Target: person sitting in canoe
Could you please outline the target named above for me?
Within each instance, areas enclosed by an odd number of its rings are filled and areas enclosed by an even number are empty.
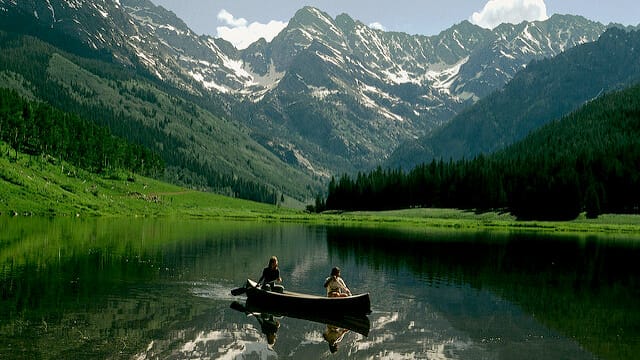
[[[340,268],[334,267],[331,272],[331,275],[325,280],[324,287],[326,288],[328,297],[345,297],[353,295],[351,292],[340,275]]]
[[[263,269],[262,275],[258,281],[257,286],[267,290],[279,292],[283,292],[284,287],[280,285],[275,285],[275,282],[282,282],[282,278],[280,277],[280,273],[278,265],[278,260],[276,256],[272,256],[270,259],[267,267]]]

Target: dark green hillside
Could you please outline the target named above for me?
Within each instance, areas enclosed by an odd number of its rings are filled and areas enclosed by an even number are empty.
[[[420,165],[408,172],[379,169],[353,178],[347,175],[331,182],[326,204],[319,203],[319,208],[355,210],[372,210],[417,207],[443,207],[480,210],[503,209],[521,218],[534,219],[572,219],[584,210],[590,218],[605,213],[640,213],[640,84],[626,90],[606,95],[590,102],[579,110],[534,132],[518,143],[490,156],[480,155],[472,160],[442,161]]]
[[[433,159],[451,159],[471,158],[481,153],[488,154],[520,140],[533,130],[578,108],[586,102],[606,92],[627,87],[640,80],[640,32],[611,28],[601,36],[598,41],[573,48],[553,58],[530,63],[525,70],[520,71],[503,89],[483,99],[456,117],[444,127],[429,136],[404,145],[397,149],[388,163],[391,167],[401,166],[406,169]]]
[[[141,145],[160,155],[167,168],[160,178],[172,183],[258,201],[274,202],[283,193],[302,200],[316,192],[318,181],[289,166],[258,143],[250,138],[248,130],[228,119],[215,116],[208,110],[189,100],[187,96],[176,90],[148,80],[146,76],[138,74],[135,69],[113,64],[94,58],[83,58],[68,53],[32,37],[0,32],[0,86],[14,89],[29,99],[43,101],[65,112],[76,114],[99,125],[108,127],[112,133]]]
[[[51,156],[95,173],[104,174],[108,172],[125,170],[143,175],[156,176],[164,170],[164,164],[160,157],[141,146],[129,143],[122,139],[112,136],[109,130],[71,114],[65,113],[43,103],[27,102],[14,91],[0,88],[0,140],[5,142],[13,148],[16,160],[20,152],[44,157]],[[4,156],[12,156],[9,152]]]

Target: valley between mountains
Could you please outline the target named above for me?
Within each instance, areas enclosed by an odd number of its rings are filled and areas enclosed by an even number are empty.
[[[43,102],[106,127],[115,135],[159,154],[166,167],[155,177],[176,184],[274,204],[286,198],[304,204],[325,191],[331,177],[368,171],[378,166],[407,169],[434,159],[458,159],[498,150],[519,140],[541,126],[575,110],[604,93],[629,87],[639,80],[637,33],[635,29],[603,24],[573,15],[555,15],[544,21],[503,24],[491,31],[463,21],[432,37],[374,30],[345,13],[333,18],[319,8],[303,7],[270,43],[262,39],[241,50],[222,39],[196,34],[175,14],[147,0],[64,0],[32,1],[0,0],[0,84],[34,103]],[[568,74],[565,78],[548,74]]]

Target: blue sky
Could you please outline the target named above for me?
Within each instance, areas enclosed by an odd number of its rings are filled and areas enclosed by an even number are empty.
[[[306,5],[317,7],[334,17],[344,12],[368,25],[389,31],[399,31],[411,34],[434,35],[464,20],[468,20],[481,26],[491,28],[502,22],[519,22],[523,20],[541,20],[556,13],[563,14],[581,15],[589,19],[607,24],[613,22],[634,26],[640,24],[640,1],[636,0],[515,0],[395,0],[391,1],[371,0],[150,0],[156,4],[171,10],[181,18],[198,34],[206,34],[227,39],[239,48],[243,48],[260,37],[265,37],[268,41],[284,27],[297,10]]]

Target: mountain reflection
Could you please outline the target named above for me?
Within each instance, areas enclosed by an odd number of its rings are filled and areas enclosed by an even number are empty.
[[[272,347],[267,344],[259,330],[250,324],[245,326],[234,327],[218,330],[201,331],[196,334],[192,334],[193,340],[183,340],[182,343],[175,344],[170,340],[163,339],[150,342],[145,350],[135,355],[134,358],[138,360],[162,358],[177,359],[207,359],[220,358],[231,359],[256,358],[263,359],[278,358]],[[178,338],[185,334],[176,334]]]

